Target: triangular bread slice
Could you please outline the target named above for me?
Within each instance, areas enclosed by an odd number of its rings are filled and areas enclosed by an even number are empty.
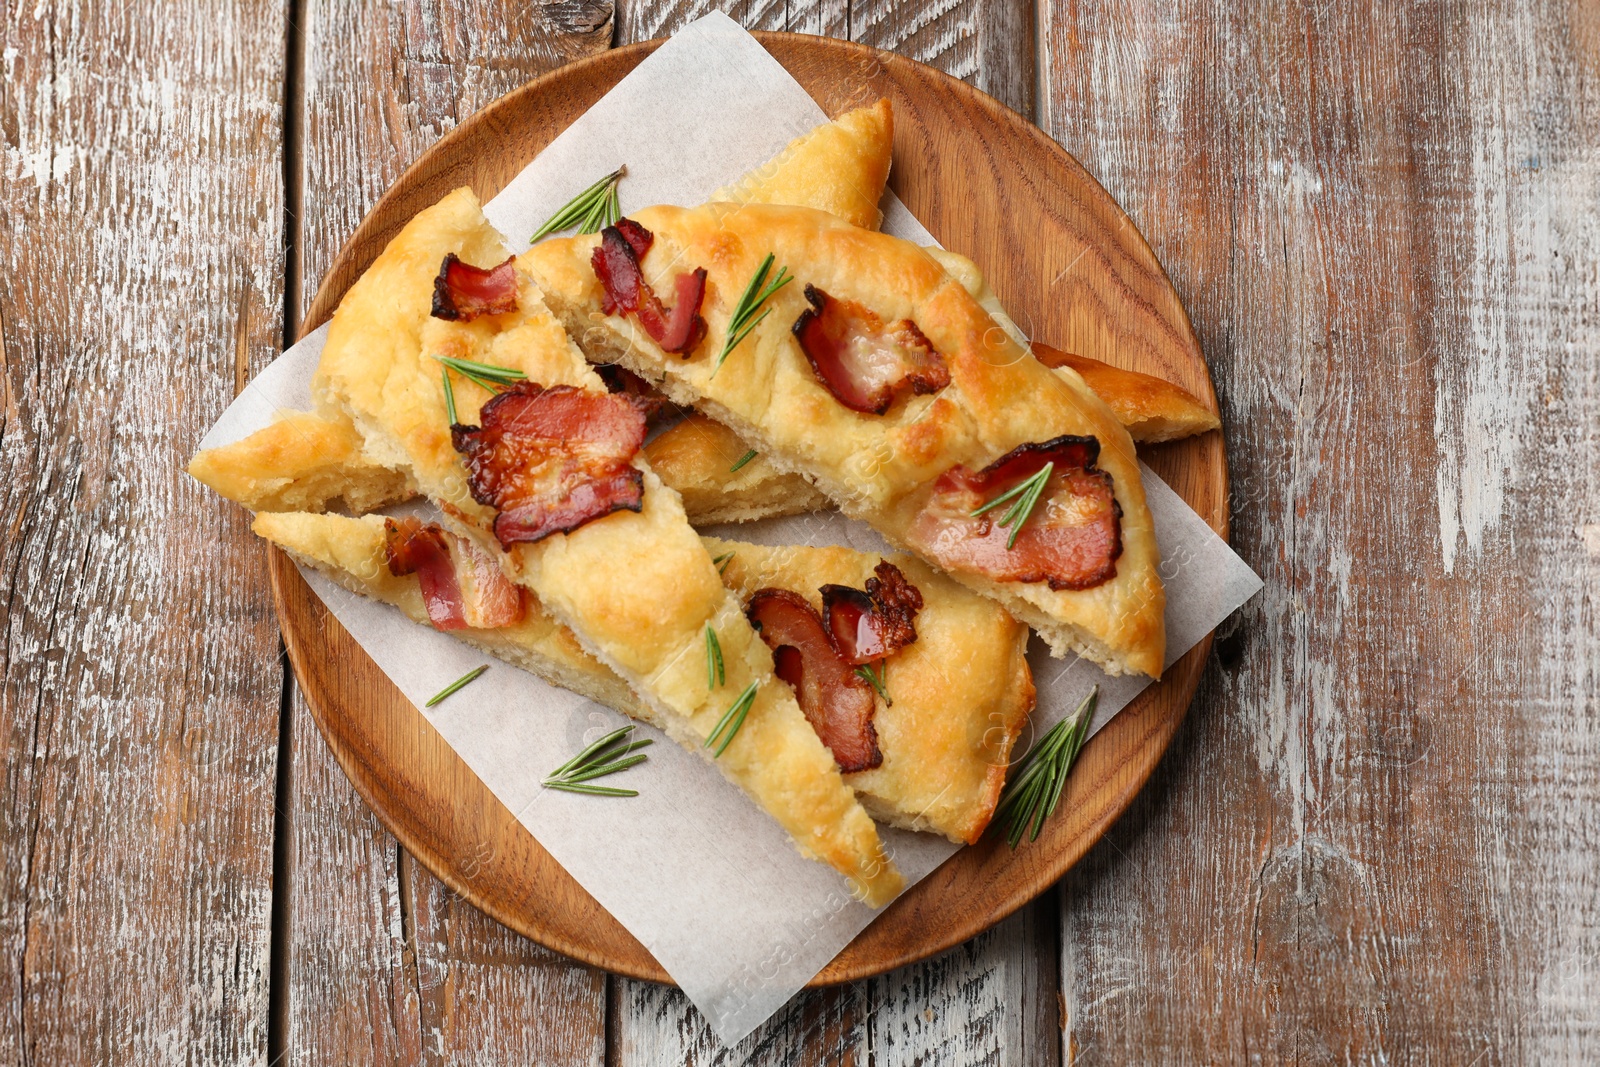
[[[350,419],[373,461],[408,473],[456,533],[471,539],[576,635],[584,649],[621,675],[676,740],[698,751],[748,686],[757,693],[742,729],[716,761],[717,767],[785,827],[803,853],[821,859],[847,877],[863,899],[876,906],[895,896],[903,882],[882,848],[875,827],[843,781],[831,755],[811,731],[789,688],[773,676],[771,655],[721,581],[711,558],[683,515],[681,501],[635,457],[643,492],[637,510],[620,510],[533,543],[500,544],[494,533],[496,509],[475,499],[466,468],[454,445],[440,358],[465,359],[524,374],[531,383],[604,396],[606,389],[525,277],[517,279],[514,311],[452,321],[429,314],[445,256],[486,271],[510,256],[469,189],[459,189],[413,217],[348,291],[335,312],[313,385],[313,398],[325,413]],[[491,393],[462,377],[454,384],[457,429],[475,424]],[[703,654],[708,626],[718,634],[726,663],[725,683],[708,690]]]
[[[825,211],[855,225],[875,230],[881,222],[880,204],[892,162],[893,120],[891,102],[885,98],[870,106],[847,112],[799,137],[766,163],[712,194],[709,200],[745,204],[801,205]]]
[[[930,559],[944,550],[917,531],[940,479],[960,467],[977,472],[1017,449],[1071,436],[1094,438],[1099,471],[1110,476],[1120,518],[1114,576],[1088,588],[1054,588],[1044,581],[1000,581],[974,569],[947,563],[944,569],[972,589],[994,597],[1041,633],[1057,656],[1078,652],[1113,673],[1160,674],[1165,650],[1164,590],[1158,570],[1160,559],[1132,440],[1104,402],[1074,372],[1052,372],[995,324],[981,305],[924,250],[897,238],[855,227],[817,210],[769,205],[711,203],[698,208],[654,207],[633,214],[654,240],[642,262],[644,280],[657,292],[672,292],[677,274],[702,267],[709,277],[702,309],[709,333],[687,356],[665,353],[635,318],[605,313],[606,296],[590,260],[601,236],[559,238],[539,244],[518,258],[595,363],[620,363],[655,383],[672,399],[726,424],[778,469],[802,474],[847,513],[870,523],[893,542]],[[810,288],[867,308],[884,323],[910,321],[948,370],[948,383],[927,396],[902,396],[881,415],[846,409],[813,369],[791,331],[809,305]],[[716,363],[738,297],[769,253],[797,279],[763,305],[770,313],[718,370]]]
[[[879,700],[873,722],[883,759],[880,766],[844,775],[874,819],[905,829],[935,832],[962,844],[978,840],[993,814],[1014,743],[1033,705],[1034,690],[1025,658],[1027,630],[996,605],[965,590],[907,555],[888,556],[919,590],[925,605],[916,617],[917,640],[886,659],[882,676],[890,702]],[[285,513],[257,515],[253,528],[260,535],[350,590],[395,606],[421,625],[430,622],[416,575],[394,576],[386,564],[384,518]],[[561,686],[658,726],[661,718],[534,601],[520,622],[489,629],[465,627],[450,635]],[[882,557],[844,548],[770,547],[706,538],[707,549],[723,560],[723,582],[743,601],[762,588],[790,589],[820,608],[819,586],[831,583],[862,589]]]

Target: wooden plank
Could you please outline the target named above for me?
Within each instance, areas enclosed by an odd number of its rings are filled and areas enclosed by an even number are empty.
[[[750,1036],[732,1048],[723,1046],[679,991],[649,983],[615,980],[612,1006],[615,1034],[611,1055],[620,1066],[662,1064],[862,1065],[873,1063],[937,1065],[1010,1064],[1032,1067],[1057,1062],[1060,1048],[1054,897],[1051,893],[985,933],[943,956],[872,979],[803,993]]]
[[[686,1063],[819,1064],[876,1062],[1046,1064],[1059,1060],[1055,902],[1053,892],[991,932],[944,956],[873,980],[803,993],[735,1049],[722,1048],[694,1007],[675,989],[621,979],[614,980],[612,1057],[617,1064]],[[1033,111],[1033,5],[965,1],[928,8],[904,4],[846,5],[842,3],[718,5],[750,29],[794,30],[859,40],[931,64],[974,83],[1026,115]],[[618,4],[618,44],[664,36],[711,9],[712,4]]]
[[[207,0],[152,13],[139,4],[8,4],[0,39],[0,371],[5,379],[0,441],[0,731],[5,800],[0,827],[0,1046],[18,1063],[261,1063],[266,1062],[273,798],[282,675],[264,568],[242,513],[217,501],[181,471],[188,454],[247,374],[274,354],[279,336],[282,212],[279,158],[285,15],[277,5]]]
[[[1053,6],[1044,46],[1048,127],[1128,208],[1183,293],[1214,368],[1233,460],[1235,543],[1268,582],[1227,642],[1187,726],[1145,796],[1065,887],[1063,970],[1072,1050],[1082,1062],[1396,1061],[1583,1062],[1596,1056],[1594,948],[1600,943],[1600,867],[1593,862],[1600,758],[1595,676],[1600,368],[1595,364],[1600,102],[1593,9],[1513,1],[1468,7],[1308,4],[1190,6],[1088,2]]]
[[[516,937],[457,898],[384,832],[334,762],[299,696],[294,705],[293,813],[286,1047],[292,1061],[309,1064],[453,1062],[599,1064],[604,1057],[605,977]],[[610,6],[435,2],[400,6],[375,1],[312,5],[305,15],[302,225],[298,233],[305,279],[299,306],[303,309],[338,249],[381,194],[422,151],[477,108],[564,61],[607,48],[611,37]]]

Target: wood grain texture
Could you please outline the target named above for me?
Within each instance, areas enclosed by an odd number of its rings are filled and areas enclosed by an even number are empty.
[[[262,1063],[266,1062],[272,811],[282,670],[262,559],[244,519],[182,474],[182,461],[248,375],[277,352],[282,208],[279,161],[285,13],[276,5],[210,0],[152,18],[136,7],[88,3],[8,4],[0,37],[0,355],[5,401],[0,421],[0,707],[4,792],[0,821],[0,1048],[10,1063]]]
[[[1233,464],[1235,545],[1266,579],[1151,788],[1065,885],[1063,976],[1072,1051],[1080,1062],[1593,1062],[1599,1054],[1600,947],[1600,743],[1595,606],[1600,584],[1600,375],[1595,278],[1600,271],[1600,63],[1594,5],[1508,2],[1479,5],[1167,4],[1052,3],[1044,47],[1047,129],[1097,174],[1149,237],[1190,309],[1217,379]]]
[[[290,1063],[357,1063],[597,1064],[604,1058],[606,978],[506,931],[461,900],[399,847],[338,769],[298,693],[293,708],[293,771],[289,918],[285,1045]],[[408,5],[312,2],[304,13],[304,92],[300,152],[305,174],[297,246],[309,293],[380,194],[436,139],[491,100],[567,60],[606,49],[611,35],[610,4],[425,3]]]

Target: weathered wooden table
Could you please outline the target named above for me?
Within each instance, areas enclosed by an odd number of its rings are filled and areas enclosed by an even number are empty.
[[[0,843],[0,1047],[7,1063],[951,1063],[1354,1061],[1477,1063],[1600,1060],[1600,5],[1589,3],[1264,4],[974,0],[919,4],[738,4],[730,13],[750,27],[834,34],[892,49],[969,79],[1035,120],[1097,174],[1153,243],[1193,316],[1222,397],[1234,484],[1233,541],[1268,584],[1223,636],[1187,724],[1137,804],[1056,891],[959,951],[869,982],[805,994],[737,1050],[722,1050],[676,991],[609,977],[522,942],[456,899],[382,831],[333,763],[284,669],[260,551],[245,518],[180,473],[203,429],[284,343],[333,253],[384,189],[437,136],[487,101],[561,62],[682,26],[700,6],[482,0],[194,0],[189,4],[14,0],[4,13],[0,241],[0,618],[5,791]]]

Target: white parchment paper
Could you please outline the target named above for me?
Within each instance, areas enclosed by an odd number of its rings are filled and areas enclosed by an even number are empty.
[[[480,680],[423,715],[552,855],[647,947],[702,1012],[721,1040],[734,1044],[776,1011],[872,920],[876,912],[852,900],[843,880],[824,865],[802,859],[781,829],[701,758],[663,739],[627,778],[642,796],[624,801],[540,790],[538,779],[593,739],[625,721],[619,714],[497,662]],[[623,211],[657,203],[700,204],[712,191],[769,158],[827,116],[763,48],[729,18],[713,13],[679,32],[552,143],[485,210],[513,248],[522,248],[538,225],[598,175],[627,163],[621,198]],[[1259,578],[1148,468],[1146,488],[1165,562],[1169,662],[1175,660],[1260,588]],[[418,708],[443,686],[484,661],[483,655],[308,572],[305,579],[380,667]],[[228,444],[268,424],[279,410],[310,408],[309,385],[326,330],[319,330],[285,353],[254,380],[207,434],[203,447]],[[1148,683],[1106,676],[1089,662],[1050,660],[1036,640],[1032,660],[1039,697],[1033,728],[1040,732],[1071,711],[1094,683],[1102,685],[1096,731]],[[884,545],[872,530],[832,513],[717,529],[722,536],[762,543],[845,544],[876,552]],[[888,829],[886,841],[909,884],[925,876],[957,850],[941,838]],[[924,245],[934,240],[890,193],[884,229]],[[456,859],[464,866],[484,859],[469,853]]]

